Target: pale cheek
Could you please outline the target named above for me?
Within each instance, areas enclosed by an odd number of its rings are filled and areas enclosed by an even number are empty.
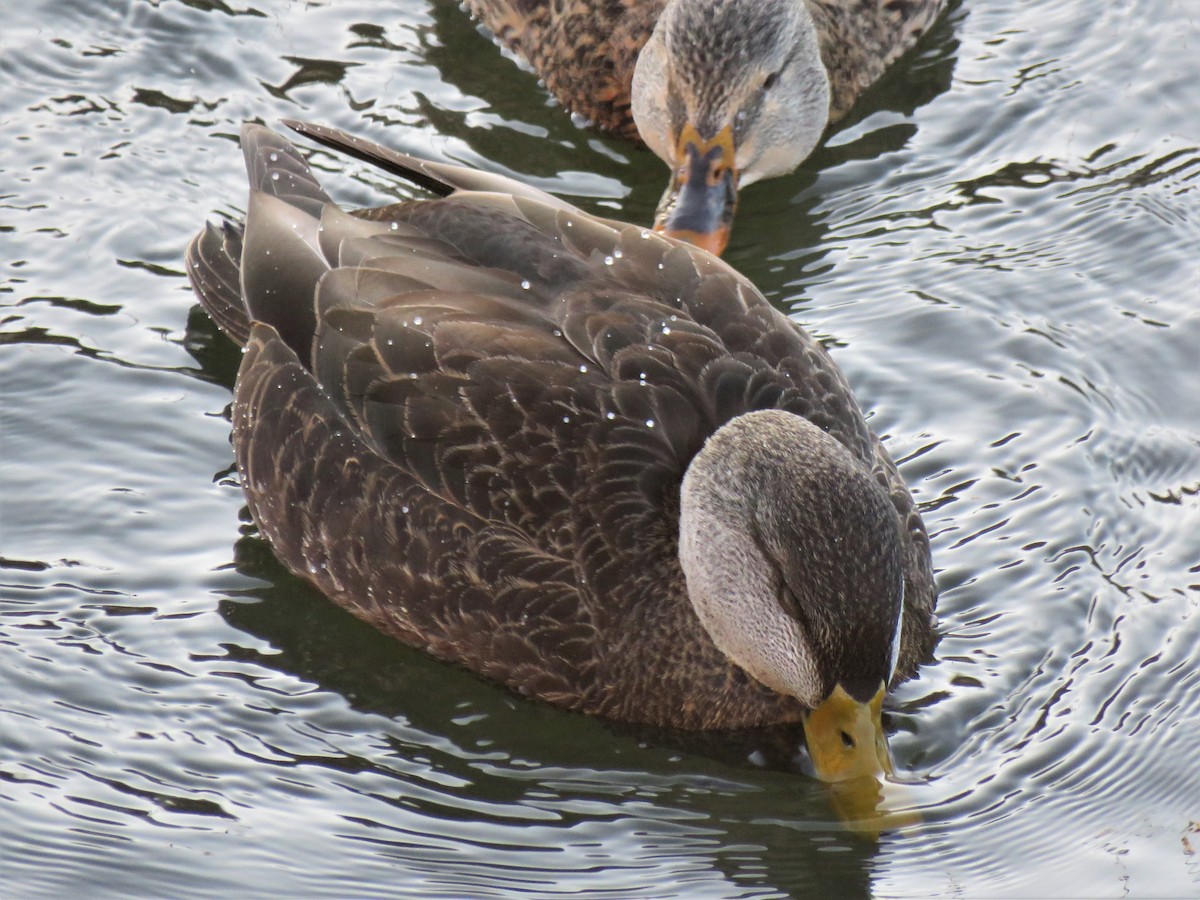
[[[749,137],[738,145],[735,156],[735,165],[739,174],[738,182],[740,187],[762,178],[762,173],[758,172],[757,159],[759,155],[759,141],[754,137]]]
[[[751,184],[758,180],[787,174],[794,170],[807,156],[811,149],[804,147],[790,124],[791,118],[778,100],[768,99],[758,118],[758,126],[754,133],[746,138],[738,149],[737,160],[740,187]]]
[[[790,173],[803,161],[804,156],[797,156],[792,147],[775,145],[765,147],[748,167],[742,170],[740,181],[742,186],[752,183],[763,178],[773,177]]]
[[[647,45],[636,68],[631,91],[632,113],[642,139],[650,149],[670,166],[675,167],[675,143],[667,111],[666,80],[661,58],[662,50],[652,45]]]

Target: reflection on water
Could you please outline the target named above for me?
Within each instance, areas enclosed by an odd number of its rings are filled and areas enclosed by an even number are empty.
[[[228,442],[228,403],[240,355],[194,307],[180,264],[184,242],[210,213],[238,213],[245,185],[234,137],[241,119],[297,116],[328,122],[404,149],[508,171],[604,214],[649,222],[663,175],[650,153],[577,127],[450,2],[318,4],[68,0],[10,9],[0,44],[0,109],[8,134],[0,169],[0,709],[0,803],[5,809],[0,871],[13,895],[76,893],[101,883],[111,895],[295,895],[733,897],[912,895],[1193,895],[1199,890],[1200,672],[1200,402],[1191,377],[1200,344],[1200,135],[1194,97],[1198,22],[1169,0],[1100,8],[1084,2],[959,4],[797,174],[746,190],[728,259],[829,344],[918,496],[933,538],[943,635],[934,660],[894,695],[885,717],[903,784],[886,786],[890,823],[875,840],[847,831],[827,788],[797,773],[796,734],[693,738],[628,730],[531,704],[383,638],[283,572],[246,521]],[[315,153],[339,198],[364,205],[410,193],[352,163]]]

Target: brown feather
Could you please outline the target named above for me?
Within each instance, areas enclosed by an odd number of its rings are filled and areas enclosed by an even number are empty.
[[[467,0],[468,9],[507,47],[527,59],[563,107],[586,118],[600,128],[636,139],[638,133],[631,114],[630,88],[637,59],[666,4],[666,0]],[[834,123],[847,113],[857,98],[930,27],[945,0],[796,0],[806,3],[817,27],[822,59],[829,74],[831,91],[830,120]]]
[[[779,408],[810,419],[847,447],[887,487],[906,538],[906,614],[898,675],[908,676],[931,646],[933,593],[927,537],[904,482],[865,422],[845,380],[821,345],[778,312],[743,277],[703,252],[537,198],[530,188],[508,203],[464,190],[444,199],[395,205],[367,218],[337,214],[293,147],[257,126],[246,127],[252,209],[239,262],[235,227],[205,229],[189,249],[189,272],[201,302],[232,337],[246,341],[232,415],[236,456],[251,513],[282,561],[341,605],[387,633],[547,702],[620,719],[690,729],[746,727],[797,720],[801,705],[750,678],[715,647],[689,602],[677,550],[680,480],[705,439],[726,421],[752,409]],[[285,172],[292,191],[309,190],[294,202],[265,192]],[[388,151],[393,170],[421,164]],[[325,143],[349,140],[325,129]]]

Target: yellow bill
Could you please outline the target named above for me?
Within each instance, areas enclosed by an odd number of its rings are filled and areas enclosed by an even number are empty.
[[[891,776],[893,766],[882,725],[882,703],[886,686],[882,685],[872,699],[865,703],[853,699],[839,684],[822,703],[805,715],[803,722],[809,753],[817,777],[826,782],[839,782],[865,777]]]
[[[893,783],[894,768],[882,726],[882,703],[886,687],[882,684],[876,694],[866,703],[855,701],[839,684],[824,702],[806,715],[804,725],[810,755],[817,777],[829,783],[831,805],[841,820],[855,833],[875,840],[883,832],[919,824],[922,818],[913,808],[905,808],[905,786]]]

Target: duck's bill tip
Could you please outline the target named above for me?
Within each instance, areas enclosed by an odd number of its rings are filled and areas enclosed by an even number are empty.
[[[882,834],[919,824],[922,820],[913,803],[915,797],[909,784],[897,777],[882,725],[882,703],[887,688],[881,684],[876,694],[866,702],[854,699],[840,686],[835,687],[829,697],[806,715],[803,724],[814,775],[828,784],[830,802],[837,815],[851,832],[875,840]]]
[[[664,226],[660,227],[656,226],[655,230],[667,236],[700,248],[716,256],[720,256],[729,243],[731,230],[728,226],[713,231],[703,232],[686,229],[671,228]]]
[[[678,164],[671,183],[660,202],[656,215],[655,230],[700,247],[715,255],[720,255],[728,244],[737,198],[738,173],[734,163],[734,150],[729,128],[722,129],[713,139],[702,140],[691,126],[686,126],[675,150]]]
[[[876,841],[881,835],[919,826],[925,821],[915,803],[916,799],[913,788],[890,780],[881,781],[871,776],[827,785],[830,807],[847,830],[863,838]]]

